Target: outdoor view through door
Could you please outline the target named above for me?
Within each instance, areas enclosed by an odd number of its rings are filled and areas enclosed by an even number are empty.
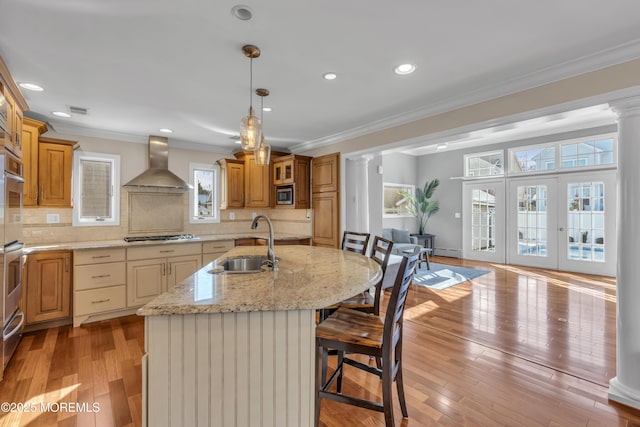
[[[465,155],[465,181],[463,185],[463,257],[476,260],[615,276],[617,253],[615,234],[616,202],[615,139],[609,135],[548,143],[536,146],[519,147],[508,150],[508,173],[501,169],[500,151]]]

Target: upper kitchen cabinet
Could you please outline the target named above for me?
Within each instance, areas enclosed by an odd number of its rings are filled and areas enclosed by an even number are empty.
[[[222,159],[217,161],[220,166],[220,180],[221,184],[220,205],[220,209],[235,208],[240,208],[244,207],[244,161],[235,159]]]
[[[339,167],[340,169],[339,153],[332,154],[312,159],[312,193],[329,192],[335,192],[339,191]]]
[[[23,174],[25,181],[30,184],[24,187],[24,206],[36,206],[38,197],[38,141],[40,136],[48,130],[45,123],[27,118],[23,121],[22,135],[23,155]]]
[[[270,165],[257,165],[254,160],[254,152],[240,152],[234,154],[238,159],[244,161],[244,169],[245,173],[244,186],[245,190],[244,192],[245,198],[244,203],[244,207],[267,208],[271,206],[271,170]]]
[[[22,156],[22,131],[23,111],[27,110],[28,106],[18,87],[15,83],[2,59],[0,57],[0,143],[7,149],[20,159]]]
[[[30,134],[23,132],[23,138],[26,143],[29,136],[29,147],[25,149],[23,161],[25,166],[25,206],[43,206],[72,207],[71,195],[72,181],[72,161],[73,151],[78,142],[45,137],[33,138],[34,134],[28,123],[27,128]]]
[[[273,182],[275,186],[275,207],[280,208],[287,207],[291,208],[306,209],[310,208],[311,201],[310,188],[310,173],[311,157],[296,155],[288,155],[279,158],[273,162]],[[292,189],[292,199],[283,201],[278,199],[278,190],[283,191],[288,191]]]

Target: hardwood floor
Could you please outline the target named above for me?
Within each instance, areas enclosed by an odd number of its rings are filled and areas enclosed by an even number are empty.
[[[412,285],[405,312],[404,361],[404,381],[410,419],[402,420],[397,402],[394,397],[397,426],[640,426],[640,411],[607,401],[608,380],[615,375],[615,281],[611,278],[433,257],[433,261],[489,270],[489,274],[442,291],[433,291]],[[23,412],[0,413],[2,426],[137,426],[141,424],[141,358],[143,351],[143,320],[136,315],[72,328],[67,326],[25,335],[0,384],[0,402],[61,404],[76,402],[88,404],[88,408],[31,413]],[[324,400],[321,409],[321,427],[384,426],[383,414]],[[347,366],[343,391],[369,397],[380,397],[380,380]],[[100,412],[81,410],[91,408],[95,402]]]

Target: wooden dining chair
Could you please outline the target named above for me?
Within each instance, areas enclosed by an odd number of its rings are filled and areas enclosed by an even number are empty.
[[[387,239],[375,235],[373,242],[370,257],[380,265],[382,272],[382,276],[375,286],[375,290],[373,295],[368,291],[364,291],[357,295],[333,305],[320,309],[319,320],[321,322],[339,307],[343,306],[369,313],[379,314],[379,308],[382,291],[382,284],[393,246],[393,242]]]
[[[358,253],[362,255],[366,255],[367,251],[368,243],[370,237],[370,233],[365,233],[355,232],[344,230],[341,246],[342,250]]]
[[[396,383],[399,401],[403,417],[408,418],[403,386],[402,367],[402,351],[403,315],[408,291],[419,256],[419,252],[403,258],[394,283],[384,320],[375,315],[351,309],[339,308],[316,328],[317,364],[316,424],[319,424],[320,403],[323,398],[385,413],[385,426],[394,427],[394,421],[392,395],[392,384]],[[344,371],[344,363],[378,376],[382,379],[382,403],[342,394],[342,382]],[[329,350],[338,350],[338,359],[336,369],[327,382],[321,370],[322,361],[326,359]],[[382,359],[381,367],[371,366],[350,358],[351,354],[363,354]],[[328,391],[336,381],[336,392]]]
[[[359,310],[368,313],[379,315],[380,300],[382,292],[382,286],[387,267],[391,254],[394,242],[375,235],[372,245],[370,257],[380,265],[382,272],[382,276],[375,286],[375,290],[373,296],[368,290],[337,304],[338,306],[348,308]]]

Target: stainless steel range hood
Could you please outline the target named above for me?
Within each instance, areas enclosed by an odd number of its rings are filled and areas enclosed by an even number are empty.
[[[150,135],[148,145],[148,153],[149,165],[148,169],[125,184],[124,187],[130,188],[141,187],[180,189],[186,190],[193,188],[192,186],[168,170],[168,139],[165,137]]]

